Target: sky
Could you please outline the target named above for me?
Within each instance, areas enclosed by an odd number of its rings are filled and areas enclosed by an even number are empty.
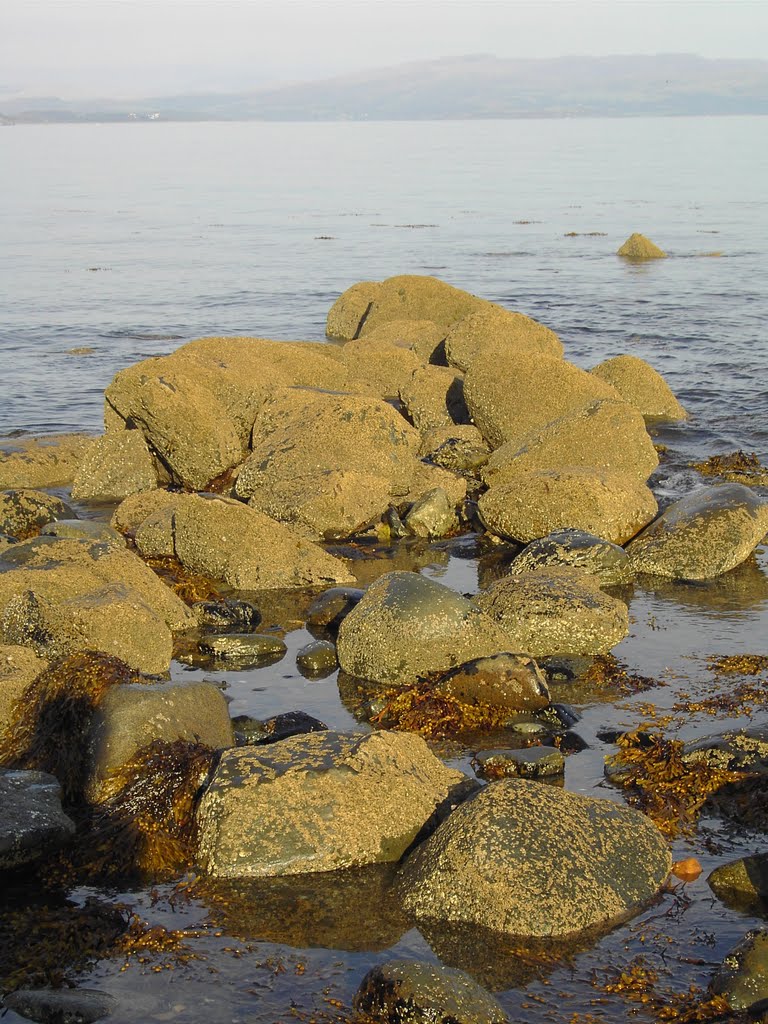
[[[708,57],[768,58],[768,0],[2,0],[0,43],[0,95],[125,98],[197,91],[240,91],[288,81],[304,81],[418,60],[484,52],[501,58],[684,52]]]

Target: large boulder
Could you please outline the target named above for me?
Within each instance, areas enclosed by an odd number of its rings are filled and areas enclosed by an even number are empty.
[[[674,395],[669,386],[660,374],[646,362],[638,357],[630,355],[622,355],[605,360],[593,368],[591,372],[614,387],[626,402],[638,409],[643,416],[651,420],[677,421],[687,419],[687,413]]]
[[[43,488],[69,485],[73,480],[82,459],[93,442],[92,438],[85,435],[72,434],[53,436],[13,442],[13,451],[0,451],[0,489],[15,488]]]
[[[628,609],[625,603],[603,592],[597,579],[580,569],[566,566],[556,566],[502,577],[476,598],[478,606],[501,625],[507,632],[512,650],[527,652],[534,657],[557,655],[593,655],[607,652],[628,635]]]
[[[483,480],[490,485],[500,483],[519,472],[572,467],[612,471],[634,476],[645,482],[658,466],[658,457],[640,412],[626,403],[602,398],[573,410],[565,415],[499,447],[494,451],[483,469]]]
[[[594,534],[616,544],[624,544],[652,520],[657,511],[656,501],[650,489],[635,476],[609,471],[565,467],[561,469],[535,470],[506,476],[503,483],[491,487],[479,500],[478,508],[481,519],[489,531],[499,536],[526,544],[558,530],[575,529]]]
[[[450,365],[466,371],[478,355],[504,354],[513,353],[538,354],[557,357],[563,356],[563,346],[556,333],[535,320],[520,313],[511,311],[499,306],[490,305],[470,313],[452,327],[445,339],[446,358]]]
[[[340,362],[347,368],[350,380],[349,386],[359,393],[385,399],[397,398],[400,390],[408,381],[413,373],[425,364],[423,360],[411,349],[384,341],[372,341],[367,337],[348,342],[339,349]]]
[[[502,628],[480,611],[478,606],[449,588],[415,573],[392,572],[382,576],[371,585],[362,599],[345,617],[339,629],[337,651],[341,668],[351,675],[394,686],[407,686],[419,678],[456,667],[471,659],[508,651],[508,639]]]
[[[424,362],[438,362],[446,330],[432,321],[407,319],[408,320],[396,320],[384,323],[370,331],[366,332],[366,340],[392,344],[411,349]]]
[[[198,859],[206,872],[219,877],[236,877],[301,874],[398,860],[438,809],[466,787],[467,777],[439,762],[420,737],[403,733],[347,734],[325,731],[291,737],[264,748],[249,747],[226,750],[197,809]]]
[[[671,505],[626,547],[634,571],[682,579],[708,579],[726,572],[744,561],[768,532],[768,502],[761,499],[749,488],[740,484],[724,484],[701,488]]]
[[[639,812],[609,801],[590,798],[530,781],[507,779],[491,784],[461,806],[405,861],[398,884],[406,910],[419,921],[471,925],[514,936],[561,939],[611,925],[629,917],[656,895],[670,871],[671,859],[667,844],[652,822]]]
[[[61,809],[61,786],[52,775],[37,771],[8,771],[0,768],[0,871],[24,866],[55,850],[75,834],[75,824]]]
[[[612,386],[560,358],[510,350],[502,352],[492,351],[479,354],[472,362],[465,376],[464,397],[473,420],[487,441],[495,448],[507,442],[521,441],[526,435],[567,414],[601,399],[621,401],[621,397]]]
[[[428,365],[416,370],[400,389],[400,397],[408,414],[416,427],[422,434],[433,429],[468,423],[469,416],[463,396],[463,376],[451,368]]]
[[[148,491],[157,487],[158,477],[153,457],[141,432],[137,430],[115,430],[97,439],[90,448],[80,464],[72,488],[72,497],[76,500],[118,501],[137,492]]]
[[[342,562],[285,525],[242,503],[225,499],[191,496],[174,511],[174,544],[177,558],[189,570],[224,582],[237,589],[275,589],[320,586],[354,582],[354,578]]]

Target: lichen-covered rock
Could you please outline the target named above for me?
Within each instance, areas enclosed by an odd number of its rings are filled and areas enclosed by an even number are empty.
[[[357,338],[373,303],[381,290],[381,286],[379,282],[363,281],[352,285],[342,293],[332,306],[327,316],[326,333],[329,338],[346,341]]]
[[[11,720],[16,706],[30,684],[48,665],[47,660],[38,657],[30,647],[16,645],[0,645],[0,738]]]
[[[237,589],[267,589],[305,587],[354,582],[354,578],[342,562],[286,526],[254,509],[235,501],[190,496],[188,500],[177,508],[174,519],[174,541],[177,558],[187,569],[224,582]]]
[[[98,802],[102,797],[102,784],[141,750],[156,740],[173,742],[179,739],[206,745],[214,749],[230,747],[234,742],[234,734],[226,700],[220,689],[211,682],[194,681],[125,684],[111,687],[100,700],[91,720],[89,740],[89,773],[86,788],[88,799]]]
[[[134,494],[125,499],[115,510],[111,518],[111,525],[122,534],[133,536],[140,525],[152,514],[166,507],[175,508],[186,496],[170,490],[159,488],[154,490]]]
[[[39,533],[41,527],[54,520],[76,518],[72,508],[59,498],[44,492],[29,489],[7,490],[0,494],[0,532],[16,539],[25,539]]]
[[[473,420],[491,446],[495,448],[507,442],[521,441],[528,433],[541,428],[552,421],[601,399],[622,400],[618,393],[612,386],[560,358],[511,351],[503,352],[492,351],[478,355],[471,364],[465,376],[464,397]]]
[[[554,532],[545,537],[532,541],[513,561],[509,567],[509,573],[516,574],[534,571],[545,567],[568,566],[578,568],[599,579],[602,585],[614,585],[627,582],[632,576],[627,552],[619,545],[580,530],[566,529]]]
[[[93,438],[83,435],[73,434],[46,437],[27,441],[14,441],[14,451],[0,451],[0,489],[23,488],[43,488],[69,485],[74,478],[81,461],[93,442]]]
[[[660,374],[646,362],[638,357],[630,355],[622,355],[605,360],[593,368],[591,372],[614,387],[625,401],[640,411],[643,416],[651,420],[677,421],[687,419],[687,413],[674,395],[669,386]]]
[[[41,528],[40,538],[48,537],[52,538],[81,539],[99,544],[110,545],[121,549],[125,547],[124,537],[107,524],[96,520],[62,519],[47,524]]]
[[[747,908],[768,906],[768,851],[749,856],[721,865],[713,870],[706,880],[715,895],[728,905]]]
[[[157,487],[158,477],[153,457],[140,430],[114,430],[95,440],[80,464],[72,486],[72,498],[78,500],[119,501],[134,493],[151,490]]]
[[[454,510],[462,503],[467,494],[467,482],[463,477],[452,471],[443,468],[427,460],[418,460],[415,465],[414,473],[409,491],[397,501],[398,506],[402,508],[415,504],[421,501],[436,489],[442,490],[447,497],[450,507]]]
[[[75,824],[61,809],[61,787],[53,775],[37,771],[8,771],[0,768],[0,871],[19,867],[31,863],[60,846],[75,833]]]
[[[630,260],[644,260],[649,259],[664,258],[667,254],[645,236],[640,233],[632,233],[617,251],[617,255],[621,256]]]
[[[435,538],[444,536],[450,533],[458,527],[458,521],[455,511],[455,503],[451,502],[443,487],[436,487],[425,494],[413,504],[404,521],[408,530],[417,536],[428,538]]]
[[[563,356],[563,346],[555,332],[531,318],[496,305],[490,305],[469,314],[453,326],[446,338],[445,345],[447,361],[450,365],[466,371],[479,354],[513,353],[539,354],[556,357]]]
[[[652,520],[657,511],[656,500],[648,487],[634,476],[614,472],[565,467],[561,469],[526,471],[506,476],[503,483],[493,486],[479,499],[478,508],[482,520],[488,530],[496,535],[526,544],[559,530],[574,529],[594,534],[616,544],[622,544],[634,537]]]
[[[175,543],[174,539],[175,521],[175,513],[181,501],[166,505],[147,516],[135,530],[134,538],[137,549],[145,559],[158,558],[170,558],[175,557]],[[179,495],[182,500],[189,496]]]
[[[483,470],[483,478],[487,484],[500,483],[519,472],[568,467],[578,467],[624,473],[646,481],[658,465],[658,455],[646,430],[644,417],[628,403],[600,398],[495,449]]]
[[[501,653],[492,656],[474,659],[449,672],[434,684],[435,690],[457,699],[465,704],[474,705],[481,704],[505,709],[511,712],[533,712],[548,706],[550,702],[549,691],[544,677],[533,660],[525,655],[508,653]]]
[[[421,677],[453,668],[471,659],[508,651],[508,639],[502,628],[481,612],[477,605],[447,587],[415,573],[392,572],[382,576],[371,585],[363,598],[345,617],[339,629],[337,651],[341,668],[351,675],[396,686],[410,685]]]
[[[243,747],[225,751],[197,810],[198,860],[209,874],[222,877],[238,877],[299,874],[398,860],[437,810],[467,778],[446,766],[430,753],[422,738],[403,733],[346,734],[327,731],[290,737],[266,748]]]
[[[396,320],[385,323],[365,334],[367,341],[386,343],[408,348],[414,351],[423,362],[438,362],[446,330],[430,320],[410,320]]]
[[[768,532],[768,502],[761,499],[749,488],[740,484],[705,486],[671,505],[627,546],[633,571],[683,579],[708,579],[726,572],[744,561]]]
[[[477,596],[477,605],[506,630],[512,650],[525,652],[535,657],[563,654],[591,655],[608,652],[628,634],[628,609],[625,603],[602,592],[598,580],[579,569],[568,567],[552,567],[503,577]]]
[[[463,376],[451,368],[429,365],[416,370],[400,389],[400,397],[408,414],[416,427],[423,434],[429,430],[469,423],[469,415],[463,396]]]
[[[725,997],[732,1010],[758,1012],[765,1009],[768,1002],[768,929],[748,931],[745,936],[728,954],[714,976],[710,986],[712,993]]]
[[[430,963],[408,960],[390,960],[371,969],[362,980],[354,999],[354,1007],[369,1019],[394,1024],[506,1024],[508,1018],[497,1001],[465,972]]]
[[[358,336],[365,337],[383,325],[395,320],[411,319],[430,320],[442,329],[446,329],[469,313],[491,304],[463,290],[452,286],[434,277],[419,275],[399,275],[385,280],[368,292],[370,299],[369,305],[358,328]],[[329,328],[328,333],[336,336]]]
[[[593,799],[530,781],[507,779],[491,784],[456,809],[437,831],[409,857],[400,873],[398,885],[406,910],[419,921],[475,924],[493,931],[520,937],[563,938],[610,925],[629,917],[655,896],[670,871],[671,859],[665,840],[649,819],[639,812],[606,800]]]
[[[397,398],[402,387],[406,385],[413,373],[423,366],[423,361],[412,349],[381,341],[371,341],[367,336],[347,343],[340,348],[340,361],[347,369],[350,381],[349,386],[359,393],[384,399]]]

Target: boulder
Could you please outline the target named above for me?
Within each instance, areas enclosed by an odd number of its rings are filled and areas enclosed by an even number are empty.
[[[47,661],[37,656],[29,647],[17,645],[0,645],[0,739],[12,718],[16,706],[30,684],[48,665]]]
[[[617,251],[617,255],[621,256],[629,260],[641,260],[663,258],[668,255],[645,236],[639,233],[632,233]]]
[[[489,306],[470,313],[451,328],[445,340],[446,357],[449,365],[466,371],[478,355],[511,354],[523,353],[530,355],[538,354],[555,357],[563,357],[563,346],[556,333],[530,317],[494,305]]]
[[[24,1018],[44,1024],[90,1024],[110,1016],[118,1004],[116,998],[99,990],[79,988],[49,989],[18,989],[4,997],[4,1006]]]
[[[358,329],[358,336],[364,337],[383,325],[395,320],[411,319],[432,320],[441,330],[446,330],[457,321],[477,309],[491,304],[461,289],[456,288],[434,277],[419,275],[400,275],[384,280],[371,295],[370,305]]]
[[[103,784],[142,749],[156,740],[171,742],[178,740],[200,743],[215,749],[231,747],[235,740],[226,699],[220,689],[210,682],[192,680],[179,682],[135,683],[111,686],[100,700],[91,720],[89,742],[89,769],[86,792],[89,801],[98,802],[103,796]]]
[[[430,320],[395,320],[383,324],[365,334],[367,341],[392,344],[411,349],[424,362],[439,362],[445,330]]]
[[[629,557],[623,548],[604,539],[580,530],[563,529],[533,541],[514,559],[508,569],[511,574],[527,573],[548,567],[565,566],[578,568],[599,579],[602,585],[618,585],[628,581],[632,574],[629,565]]]
[[[363,979],[354,998],[354,1008],[364,1015],[366,1019],[394,1024],[506,1024],[508,1018],[497,1001],[465,972],[430,963],[410,960],[391,960],[370,969]]]
[[[191,497],[186,495],[178,495],[179,501],[166,505],[147,516],[135,530],[134,537],[136,548],[144,559],[161,558],[174,558],[176,553],[174,535],[176,510],[185,498]]]
[[[696,580],[713,578],[744,562],[768,531],[768,502],[761,499],[747,486],[732,483],[701,488],[671,505],[627,546],[633,571],[681,579]]]
[[[623,544],[639,533],[653,518],[657,511],[656,501],[650,489],[635,476],[609,471],[565,467],[560,469],[525,471],[505,477],[504,483],[492,486],[478,501],[478,510],[483,523],[491,533],[526,544],[559,530],[574,529],[594,534],[616,544]]]
[[[464,397],[473,421],[491,446],[495,448],[506,442],[520,441],[532,431],[600,399],[621,401],[621,397],[612,386],[560,358],[512,351],[500,352],[493,351],[477,355],[465,375]]]
[[[602,929],[628,918],[656,895],[669,873],[672,861],[665,840],[649,819],[639,812],[609,801],[591,798],[526,780],[507,779],[492,783],[456,809],[407,860],[400,873],[398,886],[406,910],[420,922],[469,924],[522,938],[563,938],[596,929]]]
[[[478,752],[473,759],[477,772],[480,776],[490,780],[508,777],[531,779],[548,778],[562,776],[565,770],[565,758],[561,750],[554,746],[538,745],[519,749],[485,750]]]
[[[431,817],[467,779],[432,756],[422,738],[404,733],[347,734],[325,731],[291,737],[264,748],[245,747],[226,750],[197,808],[198,859],[205,871],[219,878],[298,874],[399,860]]]
[[[382,289],[379,282],[362,281],[355,284],[346,289],[333,305],[327,316],[326,333],[329,338],[346,341],[357,338],[374,301]]]
[[[555,655],[592,655],[608,652],[628,635],[628,609],[625,603],[604,593],[596,579],[580,569],[568,567],[550,567],[524,573],[510,574],[498,580],[476,598],[477,605],[505,629],[512,650],[523,651],[535,657]]]
[[[62,500],[44,492],[28,489],[6,491],[0,494],[0,532],[14,539],[25,539],[38,534],[44,525],[58,519],[71,519],[75,517],[73,510]]]
[[[355,579],[343,563],[283,524],[240,502],[191,496],[176,511],[174,521],[174,542],[177,557],[185,568],[213,579],[221,580],[237,589],[277,589],[353,583]]]
[[[646,430],[644,418],[636,409],[624,402],[600,399],[573,410],[560,418],[502,445],[493,452],[483,469],[483,479],[489,485],[500,483],[519,472],[570,467],[611,471],[635,476],[644,483],[658,466],[658,455]]]
[[[37,771],[8,771],[0,768],[0,871],[24,866],[57,849],[75,834],[75,824],[62,810],[60,785],[52,775]]]
[[[134,494],[123,500],[115,510],[111,518],[111,525],[121,533],[130,536],[134,536],[137,529],[150,515],[166,507],[174,507],[186,497],[178,492],[159,488],[154,490]]]
[[[707,883],[718,898],[728,905],[747,908],[768,906],[768,851],[745,857],[722,865],[713,870],[707,878]]]
[[[31,439],[27,441],[14,441],[14,450],[0,453],[0,489],[23,488],[41,488],[71,485],[81,461],[93,442],[93,438],[83,435],[72,434]]]
[[[470,417],[463,398],[463,376],[451,368],[428,365],[414,371],[410,378],[400,387],[400,397],[409,416],[418,430],[423,434],[431,430],[445,427],[449,428],[456,424],[468,424]]]
[[[549,691],[544,677],[533,660],[525,655],[506,653],[501,653],[492,656],[474,659],[449,672],[434,684],[435,690],[457,699],[465,704],[474,705],[480,704],[503,708],[511,712],[534,712],[548,706],[550,702]]]
[[[41,528],[40,537],[75,539],[81,539],[119,548],[125,548],[124,538],[119,533],[106,523],[94,520],[62,519],[47,524]]]
[[[508,650],[508,640],[502,628],[480,611],[478,606],[447,587],[413,572],[391,572],[382,576],[371,585],[362,599],[346,616],[339,627],[337,652],[341,668],[349,674],[393,686],[409,686],[419,678],[456,667],[472,659]]]
[[[157,487],[158,479],[154,459],[140,430],[114,430],[95,440],[80,464],[72,486],[72,498],[78,500],[119,501],[134,493],[152,490]]]
[[[347,342],[340,350],[340,361],[347,369],[350,380],[350,387],[359,393],[383,399],[397,398],[402,387],[406,385],[413,373],[423,366],[423,360],[413,351],[408,348],[382,341],[371,341],[366,337]]]
[[[686,419],[688,414],[678,401],[661,375],[647,363],[638,357],[630,355],[622,355],[604,361],[593,368],[591,373],[615,388],[625,401],[637,409],[646,418],[653,421],[677,421]]]
[[[715,995],[723,996],[733,1011],[749,1011],[756,1015],[768,1008],[768,930],[750,930],[744,937],[727,955],[711,981],[710,988]]]

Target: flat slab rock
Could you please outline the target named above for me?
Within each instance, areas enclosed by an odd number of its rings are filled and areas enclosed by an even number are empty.
[[[75,831],[75,824],[62,810],[60,798],[60,786],[55,777],[47,773],[34,771],[10,771],[0,770],[0,870],[20,867],[32,862],[65,842]]]

